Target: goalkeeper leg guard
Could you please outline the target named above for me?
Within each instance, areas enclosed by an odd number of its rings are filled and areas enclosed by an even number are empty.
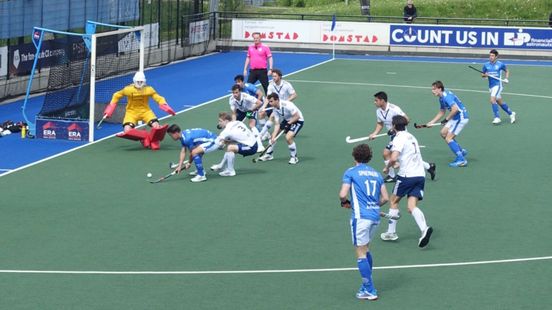
[[[146,130],[134,129],[134,128],[122,133],[118,134],[115,136],[122,138],[131,140],[136,141],[140,141],[145,148],[148,148],[150,145],[150,140],[148,132]]]

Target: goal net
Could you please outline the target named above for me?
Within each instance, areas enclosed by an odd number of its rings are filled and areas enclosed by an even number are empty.
[[[70,33],[41,28],[35,28],[33,34],[33,40],[37,49],[35,64],[31,74],[40,67],[40,55],[47,53],[56,53],[55,58],[50,57],[50,62],[47,89],[40,111],[36,116],[37,123],[46,121],[50,124],[57,121],[57,128],[61,128],[66,124],[86,129],[82,136],[88,136],[88,141],[94,141],[94,122],[99,120],[95,115],[101,115],[101,111],[110,100],[114,92],[131,83],[131,77],[134,72],[144,70],[144,47],[142,37],[143,27],[126,27],[97,23],[88,21],[86,27],[86,34]],[[55,139],[66,138],[63,134],[53,133]],[[26,95],[24,106],[24,113],[28,95]],[[99,30],[111,30],[100,33]],[[32,123],[25,116],[28,123]],[[33,81],[32,75],[29,84]],[[36,128],[37,132],[42,129]],[[120,103],[125,104],[125,100]]]

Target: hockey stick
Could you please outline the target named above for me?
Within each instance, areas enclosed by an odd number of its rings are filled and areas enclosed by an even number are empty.
[[[98,122],[97,127],[97,129],[101,129],[101,126],[103,122],[107,117],[105,114],[102,119]]]
[[[260,153],[260,154],[257,158],[253,158],[252,160],[254,164],[255,163],[259,161],[259,159],[267,153],[269,149],[271,149],[280,137],[284,132],[284,130],[281,130],[278,134],[274,140],[274,143],[270,143],[265,149],[264,151]]]
[[[350,136],[347,136],[345,140],[347,144],[348,143],[354,143],[370,139],[370,136],[368,136],[357,138],[352,139]],[[386,136],[389,134],[385,133],[382,133],[384,134],[379,134],[374,136],[374,138]]]
[[[487,77],[497,80],[501,81],[502,82],[507,83],[510,81],[503,79],[501,79],[501,78],[489,75],[487,75]],[[470,68],[482,74],[487,74],[482,71],[472,66],[467,66]]]
[[[150,181],[148,181],[152,184],[161,182],[173,176],[178,173],[176,171],[172,171],[172,172],[156,180]]]
[[[440,123],[426,124],[420,124],[414,123],[414,127],[418,129],[423,128],[429,128],[437,126],[442,126],[445,124]]]

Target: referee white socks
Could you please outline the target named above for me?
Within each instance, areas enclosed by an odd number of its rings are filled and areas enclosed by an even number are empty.
[[[422,232],[426,230],[428,226],[427,226],[424,214],[423,213],[420,209],[416,207],[416,208],[413,209],[411,213],[415,220],[419,228]]]

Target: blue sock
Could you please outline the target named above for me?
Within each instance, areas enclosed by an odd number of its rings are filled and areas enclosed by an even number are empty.
[[[456,155],[458,159],[464,160],[464,158],[462,154],[462,150],[459,144],[454,140],[452,140],[452,141],[448,143],[448,145],[452,152]]]
[[[504,101],[502,105],[499,106],[509,115],[513,114],[512,113],[512,112],[509,107]]]
[[[499,118],[499,108],[497,103],[496,102],[491,104],[493,113],[494,115],[494,117]]]
[[[199,175],[204,176],[205,174],[202,162],[202,159],[200,155],[197,155],[192,158],[196,167],[198,174]]]
[[[373,267],[373,262],[372,257],[370,251],[367,251],[366,255],[368,263],[369,263],[370,267],[371,271]]]
[[[372,281],[372,272],[371,267],[367,258],[358,258],[357,261],[358,268],[361,275],[363,285],[369,290],[372,291],[374,288]]]

